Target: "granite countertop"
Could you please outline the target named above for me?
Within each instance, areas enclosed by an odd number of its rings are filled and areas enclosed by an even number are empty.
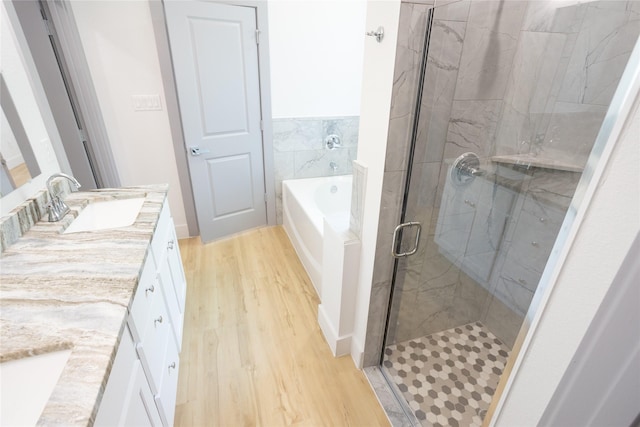
[[[167,185],[115,189],[106,189],[68,194],[64,199],[72,210],[61,222],[50,223],[45,220],[36,222],[0,255],[0,362],[12,360],[56,350],[71,349],[71,354],[58,382],[39,420],[39,425],[91,425],[95,418],[127,318],[127,310],[131,303],[167,191]],[[67,234],[60,234],[88,202],[136,197],[146,197],[140,212],[132,226],[115,229]]]

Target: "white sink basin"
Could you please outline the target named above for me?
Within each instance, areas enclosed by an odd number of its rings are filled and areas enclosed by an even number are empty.
[[[125,227],[134,223],[145,199],[142,197],[138,198],[122,199],[108,201],[94,202],[85,207],[64,232],[64,234],[88,231],[93,231]]]
[[[0,425],[7,426],[35,426],[51,395],[68,360],[71,350],[66,349],[6,362],[0,364],[0,388],[2,399],[0,399]]]

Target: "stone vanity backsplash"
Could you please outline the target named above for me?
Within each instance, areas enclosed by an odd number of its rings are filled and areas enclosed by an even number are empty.
[[[16,209],[7,217],[2,219],[2,253],[0,257],[0,319],[1,323],[0,358],[2,362],[56,350],[71,349],[71,354],[58,382],[39,420],[39,425],[91,425],[94,421],[126,321],[127,315],[162,207],[166,198],[167,186],[159,185],[118,189],[108,189],[68,194],[64,199],[72,211],[61,222],[47,222],[44,216],[47,199],[46,192],[42,192]],[[89,202],[142,196],[146,198],[133,225],[116,229],[66,234],[61,233]]]
[[[3,252],[42,218],[46,218],[47,214],[47,206],[49,202],[49,193],[45,190],[41,190],[34,196],[28,199],[12,211],[6,216],[0,218],[0,253]],[[65,180],[58,180],[53,182],[52,186],[56,194],[59,194],[62,198],[71,191],[67,181]]]

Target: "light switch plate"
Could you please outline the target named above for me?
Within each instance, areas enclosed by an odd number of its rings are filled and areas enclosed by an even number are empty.
[[[154,94],[150,95],[132,95],[134,111],[157,111],[162,110],[162,106],[160,96],[159,94]]]

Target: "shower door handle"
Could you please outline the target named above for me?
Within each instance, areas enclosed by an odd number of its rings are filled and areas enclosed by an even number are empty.
[[[393,234],[392,243],[392,256],[396,258],[400,258],[405,257],[412,255],[416,253],[418,249],[419,241],[421,230],[421,224],[418,222],[407,222],[401,224],[396,227]],[[406,252],[398,253],[396,249],[400,246],[397,240],[399,235],[400,235],[399,231],[403,229],[410,227],[417,227],[415,241],[413,249]]]

